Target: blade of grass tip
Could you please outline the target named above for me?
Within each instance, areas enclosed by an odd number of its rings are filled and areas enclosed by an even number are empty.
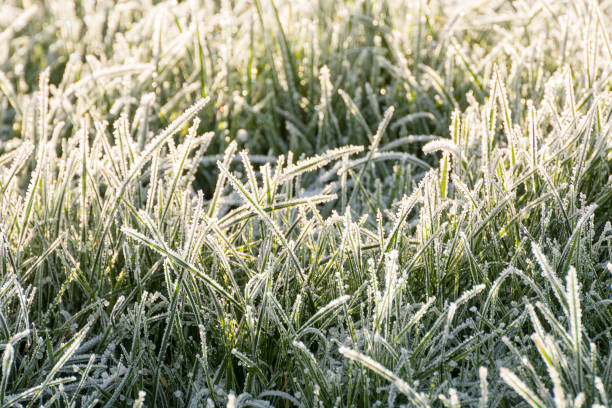
[[[75,381],[77,379],[73,376],[62,378],[50,381],[28,389],[13,397],[8,401],[4,404],[0,406],[0,408],[10,408],[21,405],[16,405],[18,402],[36,394],[40,395],[45,389],[61,385]]]
[[[375,135],[374,135],[368,154],[367,154],[365,163],[360,171],[356,180],[361,180],[363,175],[368,167],[371,159],[373,155],[377,150],[378,146],[395,110],[394,106],[391,106],[385,111],[383,119],[380,124]],[[357,188],[354,188],[348,201],[347,205],[351,205],[352,202],[357,192]]]
[[[4,259],[5,253],[8,258],[9,262],[14,274],[17,274],[17,265],[15,259],[5,235],[4,231],[0,227],[0,253]],[[4,268],[4,263],[3,266]]]
[[[428,299],[426,303],[423,304],[417,313],[413,316],[405,327],[401,329],[395,337],[393,341],[394,344],[398,342],[414,325],[420,321],[420,320],[425,314],[436,300],[435,296],[433,296]]]
[[[249,185],[256,201],[259,202],[257,180],[255,174],[254,169],[249,158],[247,151],[243,150],[240,154],[244,167],[246,171]]]
[[[81,380],[80,380],[72,397],[70,400],[69,405],[74,406],[77,396],[79,396],[83,387],[89,378],[89,374],[91,370],[96,359],[96,355],[92,353],[89,359],[87,365],[81,375]]]
[[[341,159],[345,156],[358,153],[364,150],[362,146],[349,146],[351,145],[329,150],[321,155],[317,155],[297,162],[297,163],[288,165],[282,173],[277,177],[273,177],[273,179],[277,179],[280,183],[288,181],[300,175],[323,167],[331,162],[331,161]],[[279,162],[277,169],[282,165]]]
[[[221,162],[218,162],[218,168],[231,183],[240,194],[248,205],[257,213],[272,230],[288,253],[299,273],[302,283],[306,282],[306,277],[299,261],[293,250],[289,245],[281,231],[271,218],[267,215],[265,211],[249,192],[244,187],[229,171]]]
[[[133,229],[124,226],[121,229],[122,232],[140,242],[164,256],[166,256],[172,261],[181,267],[186,269],[206,282],[211,288],[215,290],[241,310],[242,306],[238,301],[219,284],[205,273],[192,264],[186,261],[169,249],[168,249],[139,232]]]
[[[597,208],[597,204],[591,204],[585,209],[583,213],[578,220],[567,243],[566,244],[561,255],[561,261],[560,265],[563,270],[567,270],[570,266],[572,255],[576,246],[576,244],[580,242],[580,235],[582,232],[582,228],[584,224],[588,221]]]
[[[41,265],[46,258],[61,244],[68,232],[64,231],[49,245],[49,246],[36,260],[22,275],[22,279],[26,279],[34,269]]]
[[[0,91],[6,96],[10,103],[13,107],[15,109],[17,118],[19,119],[23,117],[23,112],[17,101],[17,97],[11,84],[9,80],[6,76],[3,71],[0,70]]]
[[[546,406],[531,389],[524,384],[513,372],[506,368],[502,367],[500,370],[500,375],[504,382],[507,384],[528,403],[531,407],[536,408],[543,408]]]
[[[223,192],[223,188],[225,187],[226,176],[224,174],[220,174],[217,179],[214,193],[209,205],[208,213],[208,217],[213,219],[216,214],[217,204]],[[228,145],[225,151],[223,161],[223,165],[228,169],[235,155],[237,148],[237,144],[235,140]]]
[[[419,200],[422,189],[422,185],[420,185],[410,196],[403,199],[396,219],[386,241],[382,246],[382,251],[378,263],[378,271],[383,264],[384,254],[388,252],[395,241],[396,238],[411,211]]]
[[[540,301],[536,301],[536,306],[544,318],[544,319],[553,330],[557,338],[561,340],[560,342],[569,349],[573,349],[573,342],[571,338],[571,335],[550,309],[547,304],[543,303]],[[538,318],[534,308],[531,306],[528,310],[535,329],[536,327],[536,333],[542,337],[545,337],[545,332]],[[538,294],[539,298],[545,298]],[[556,345],[559,342],[555,342]]]
[[[474,237],[478,237],[479,235],[494,217],[499,214],[504,207],[513,200],[515,196],[515,192],[511,192],[510,194],[495,207],[491,211],[488,215],[474,230],[470,232],[468,239],[469,243]]]
[[[43,158],[37,162],[36,166],[27,190],[26,191],[25,207],[22,214],[18,246],[17,244],[18,252],[17,250],[18,257],[21,252],[21,248],[26,234],[29,221],[33,211],[36,193],[39,183],[45,160]]]
[[[566,292],[567,299],[569,306],[569,312],[570,328],[574,349],[574,356],[576,367],[577,382],[578,384],[577,389],[582,390],[583,379],[582,364],[582,334],[581,315],[580,298],[579,294],[580,288],[575,269],[572,265],[567,275]]]
[[[5,176],[7,173],[9,177],[4,180],[4,185],[1,185],[0,193],[0,197],[4,195],[8,188],[12,180],[15,176],[28,162],[29,157],[34,153],[35,149],[34,145],[30,141],[26,141],[20,146],[14,156],[12,164],[8,172],[4,172]]]
[[[58,372],[66,363],[78,349],[90,328],[93,322],[90,322],[84,326],[68,343],[61,347],[59,351],[63,351],[63,352],[55,364],[47,375],[44,382],[38,390],[28,406],[28,408],[32,407],[33,405],[50,383]]]
[[[361,113],[357,105],[350,96],[349,94],[341,89],[338,89],[338,94],[341,96],[345,103],[349,107],[349,111],[357,120],[357,121],[365,131],[367,136],[370,143],[373,141],[373,135],[365,119]]]
[[[537,243],[533,242],[532,245],[532,251],[545,276],[550,283],[553,289],[553,292],[559,303],[562,307],[566,315],[569,315],[568,305],[564,290],[561,282],[554,272],[548,260]]]
[[[409,398],[412,404],[422,407],[430,407],[424,395],[416,391],[407,383],[381,364],[369,357],[357,351],[341,346],[338,351],[348,359],[356,361],[393,384],[398,390]]]
[[[197,129],[200,123],[199,118],[195,118],[192,125],[189,130],[187,140],[184,142],[187,144],[184,149],[184,152],[181,158],[179,163],[174,170],[175,170],[175,174],[170,187],[168,190],[165,204],[162,215],[160,218],[159,223],[162,223],[166,216],[177,187],[179,179],[181,175],[189,154],[191,151],[191,147],[192,143],[196,136]]]
[[[350,295],[344,295],[330,302],[324,307],[319,310],[305,323],[298,329],[297,337],[300,337],[304,330],[308,329],[312,326],[318,321],[322,319],[327,315],[333,313],[342,306],[350,299]]]
[[[262,370],[259,363],[258,364],[247,356],[235,348],[231,349],[231,354],[243,363],[245,367],[247,367],[250,371],[252,370],[262,383],[266,381],[267,377]]]
[[[187,122],[197,115],[209,102],[211,98],[207,97],[199,100],[176,119],[145,147],[144,151],[131,167],[114,198],[115,204],[112,208],[114,211],[125,190],[134,177],[137,175],[153,153],[163,146],[167,141],[171,137]]]
[[[6,392],[6,389],[11,372],[14,360],[14,347],[10,342],[6,344],[2,359],[2,376],[0,392],[0,404],[4,404]]]
[[[105,220],[109,217],[113,215],[121,200],[125,191],[130,183],[142,169],[151,156],[167,142],[183,125],[194,117],[202,109],[209,103],[211,98],[207,97],[199,100],[182,114],[147,145],[139,157],[132,165],[128,173],[122,182],[109,205],[105,207],[106,211],[102,216],[103,222],[101,222],[97,232],[95,242],[103,242],[108,231],[112,223]],[[95,260],[94,265],[98,265],[101,258],[103,245],[99,245]]]
[[[494,67],[494,71],[496,86],[498,90],[497,97],[502,110],[503,116],[504,129],[507,137],[511,152],[511,164],[513,168],[516,164],[516,142],[514,132],[512,125],[512,113],[509,106],[507,94],[505,87],[501,79],[501,75],[497,63]]]

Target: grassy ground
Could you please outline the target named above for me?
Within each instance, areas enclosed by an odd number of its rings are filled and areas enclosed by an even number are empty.
[[[612,1],[406,1],[402,0],[292,1],[271,0],[161,1],[7,1],[0,6],[0,407],[226,406],[341,407],[397,406],[562,407],[612,406],[612,40]]]

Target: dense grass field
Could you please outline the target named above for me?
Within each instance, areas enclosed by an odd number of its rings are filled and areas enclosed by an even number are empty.
[[[0,10],[0,407],[387,407],[612,407],[612,0],[414,0],[208,0],[202,1],[2,0]]]

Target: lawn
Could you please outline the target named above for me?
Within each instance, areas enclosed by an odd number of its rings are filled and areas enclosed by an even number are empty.
[[[0,14],[0,407],[471,407],[612,407],[612,0],[342,0],[124,0],[2,0]]]

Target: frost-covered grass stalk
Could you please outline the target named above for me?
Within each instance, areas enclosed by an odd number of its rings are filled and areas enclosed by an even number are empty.
[[[0,11],[0,407],[155,407],[264,406],[335,407],[406,406],[492,407],[612,407],[612,4],[611,0],[507,1],[301,0],[131,1],[3,0]]]

